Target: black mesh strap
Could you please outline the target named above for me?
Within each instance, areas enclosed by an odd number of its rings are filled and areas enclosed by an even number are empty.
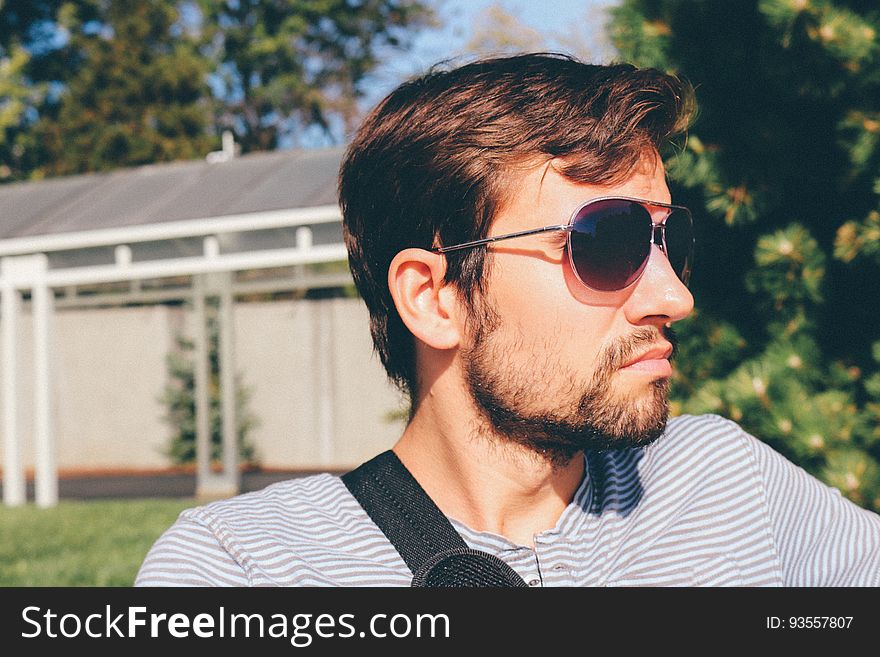
[[[467,546],[448,520],[394,453],[388,450],[343,476],[342,480],[370,517],[383,532],[400,554],[413,574],[426,562],[440,552]]]
[[[342,476],[342,480],[373,521],[383,532],[415,575],[412,586],[525,586],[525,582],[505,563],[493,555],[470,549],[448,520],[394,453],[390,450],[379,455],[352,471]]]

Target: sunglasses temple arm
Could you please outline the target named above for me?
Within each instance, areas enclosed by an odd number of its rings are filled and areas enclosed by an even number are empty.
[[[565,224],[561,225],[554,225],[491,237],[446,247],[434,247],[430,249],[432,252],[441,253],[470,248],[508,239],[516,238],[545,232],[556,231],[570,232],[572,228],[571,224]]]

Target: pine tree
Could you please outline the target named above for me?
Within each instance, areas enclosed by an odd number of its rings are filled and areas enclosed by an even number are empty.
[[[684,142],[666,154],[675,199],[692,207],[697,225],[697,253],[692,285],[697,309],[692,317],[676,325],[681,341],[674,391],[674,411],[693,413],[713,412],[729,417],[861,505],[880,511],[880,283],[880,13],[872,3],[850,0],[761,0],[709,3],[698,0],[626,0],[612,13],[611,33],[621,59],[677,73],[694,85],[700,112]]]
[[[41,176],[59,175],[204,156],[215,144],[207,101],[207,65],[197,51],[195,42],[179,33],[179,16],[174,4],[163,0],[107,0],[103,2],[82,2],[63,6],[58,16],[59,25],[70,38],[63,50],[74,71],[57,102],[43,107],[41,120],[27,137],[27,147]]]
[[[177,335],[175,339],[177,349],[168,354],[167,365],[170,379],[159,400],[166,408],[165,420],[174,431],[167,453],[174,464],[194,463],[196,459],[196,420],[194,342],[182,335]],[[209,421],[212,462],[220,462],[222,454],[222,424],[219,353],[219,326],[213,310],[208,318],[207,327],[209,366]],[[236,421],[240,460],[246,464],[254,464],[258,460],[256,452],[249,435],[258,424],[258,420],[249,410],[248,405],[252,392],[236,377]],[[209,302],[209,309],[214,305]]]
[[[294,143],[309,125],[321,128],[329,135],[335,122],[352,127],[366,76],[375,68],[383,51],[407,45],[410,34],[415,28],[430,22],[432,15],[427,3],[416,0],[258,0],[227,1],[199,0],[203,21],[201,44],[212,61],[215,121],[220,128],[233,131],[244,152],[275,149],[284,142]]]

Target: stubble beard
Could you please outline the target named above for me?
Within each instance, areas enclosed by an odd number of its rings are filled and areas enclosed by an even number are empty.
[[[673,345],[673,353],[677,352],[677,339],[670,327],[660,330],[644,327],[623,338],[618,339],[600,352],[591,379],[586,383],[554,355],[562,352],[546,343],[541,351],[532,348],[538,344],[534,339],[530,346],[522,336],[506,345],[500,340],[500,320],[490,308],[480,309],[471,346],[462,351],[463,368],[470,394],[481,416],[482,424],[477,431],[526,448],[558,468],[565,465],[579,452],[646,446],[661,436],[667,424],[669,378],[657,378],[625,394],[616,391],[613,384],[619,368],[642,350],[664,338]]]

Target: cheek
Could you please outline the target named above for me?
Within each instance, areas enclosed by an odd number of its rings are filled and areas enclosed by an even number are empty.
[[[549,258],[511,253],[500,253],[495,255],[491,268],[487,289],[490,297],[505,324],[512,326],[533,327],[549,327],[557,323],[566,303],[571,302],[561,271],[560,263]]]
[[[534,352],[554,351],[563,362],[575,362],[589,368],[607,340],[620,310],[620,293],[596,292],[585,288],[577,279],[565,254],[562,261],[509,254],[495,255],[488,286],[490,298],[505,325],[521,337],[522,344],[531,346]]]
[[[566,319],[575,325],[573,337],[589,338],[598,345],[604,343],[613,330],[622,311],[622,307],[629,293],[625,291],[613,292],[596,291],[585,286],[580,280],[572,267],[567,250],[561,267],[562,276],[568,297],[570,308]]]

